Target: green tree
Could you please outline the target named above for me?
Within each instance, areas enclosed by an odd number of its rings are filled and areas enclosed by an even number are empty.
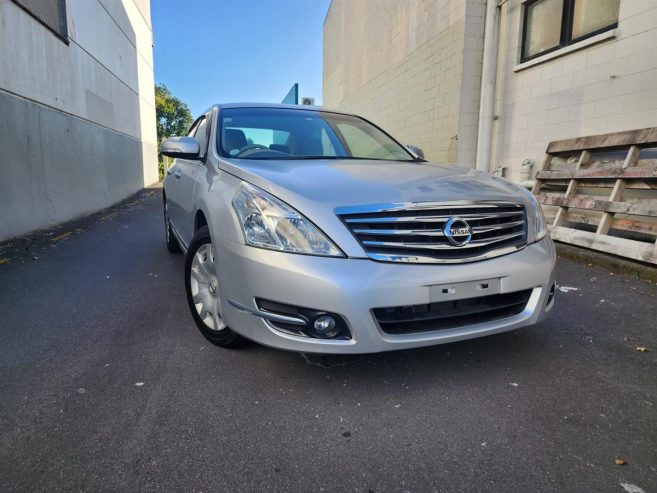
[[[159,151],[159,146],[162,139],[171,136],[185,135],[193,120],[188,105],[172,94],[165,84],[155,84],[155,91],[156,120],[157,130],[158,156],[160,175],[160,179],[164,176],[163,159]]]

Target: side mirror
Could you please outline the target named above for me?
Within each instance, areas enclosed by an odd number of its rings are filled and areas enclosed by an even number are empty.
[[[425,158],[424,153],[422,149],[416,146],[412,145],[407,145],[406,147],[414,154],[419,157],[423,159]]]
[[[186,136],[181,137],[173,137],[163,140],[160,146],[160,151],[163,155],[174,158],[189,159],[198,159],[200,152],[200,146],[197,140],[192,137]]]

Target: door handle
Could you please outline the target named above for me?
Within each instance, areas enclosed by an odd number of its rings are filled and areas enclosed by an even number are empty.
[[[181,174],[180,170],[176,170],[174,173],[175,178],[179,179],[181,176]]]

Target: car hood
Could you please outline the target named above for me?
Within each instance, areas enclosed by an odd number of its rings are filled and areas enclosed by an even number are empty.
[[[309,160],[305,161],[279,160],[235,160],[224,160],[222,167],[230,173],[271,193],[295,207],[312,208],[319,206],[325,210],[351,206],[463,200],[516,200],[521,203],[526,202],[522,194],[512,183],[477,170],[425,162],[396,162],[369,160]]]
[[[365,252],[336,214],[336,209],[358,206],[386,206],[416,202],[436,202],[460,200],[487,200],[514,201],[528,206],[527,199],[518,187],[505,180],[477,170],[425,162],[400,162],[357,160],[309,160],[305,161],[226,159],[220,162],[221,169],[272,194],[290,205],[309,219],[328,235],[348,257],[365,257]]]

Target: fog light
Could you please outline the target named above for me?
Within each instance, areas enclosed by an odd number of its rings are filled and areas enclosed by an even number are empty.
[[[316,332],[323,337],[327,338],[331,338],[337,335],[338,331],[336,329],[336,322],[334,318],[328,315],[319,315],[314,321],[313,326]]]
[[[302,325],[287,323],[283,321],[269,320],[266,322],[274,329],[290,334],[306,337],[337,340],[347,340],[351,339],[351,334],[346,322],[341,315],[328,311],[285,304],[259,298],[255,298],[256,304],[259,310],[270,313],[302,319],[306,325]]]

